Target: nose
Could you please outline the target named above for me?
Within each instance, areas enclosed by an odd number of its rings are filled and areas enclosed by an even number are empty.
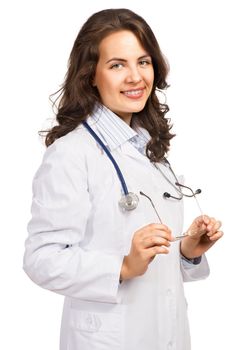
[[[135,84],[140,82],[142,80],[142,76],[141,75],[138,67],[134,66],[135,67],[129,67],[127,76],[126,77],[126,82],[129,83]]]

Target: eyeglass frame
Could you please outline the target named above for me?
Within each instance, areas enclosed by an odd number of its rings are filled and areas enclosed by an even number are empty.
[[[202,192],[201,189],[198,189],[194,192],[190,187],[183,185],[178,182],[175,183],[176,186],[185,188],[191,191],[192,194],[190,195],[185,194],[180,190],[181,197],[177,197],[173,196],[169,193],[168,192],[164,192],[163,197],[166,198],[172,198],[178,200],[182,200],[183,197],[186,196],[184,197],[194,198],[201,214],[202,216],[203,214],[203,213],[198,201],[196,197],[196,195],[201,193]],[[139,192],[139,193],[147,198],[150,202],[158,218],[160,223],[163,224],[163,222],[153,202],[151,198],[142,191]],[[175,237],[175,241],[178,240],[182,239],[189,235],[186,233],[182,233],[184,234]]]

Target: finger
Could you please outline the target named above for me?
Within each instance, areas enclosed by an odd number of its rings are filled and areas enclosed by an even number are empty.
[[[145,226],[148,232],[149,231],[153,231],[158,230],[167,232],[171,232],[171,231],[168,226],[167,226],[163,224],[159,224],[151,223],[152,224],[147,224],[149,225]]]
[[[209,217],[206,215],[200,216],[194,219],[187,232],[189,236],[195,236],[193,235],[199,236],[207,232],[207,227],[206,223],[210,222],[209,221]]]
[[[202,218],[200,217],[194,220],[194,221],[189,228],[188,227],[187,234],[190,236],[199,237],[207,232],[207,227],[204,222]]]
[[[163,246],[155,246],[146,250],[147,254],[147,258],[150,259],[154,258],[157,254],[167,254],[169,253],[169,249]]]
[[[142,241],[149,238],[154,237],[161,237],[169,241],[173,241],[173,238],[171,232],[167,232],[160,230],[153,230],[155,231],[145,232],[140,238],[141,242]]]
[[[152,235],[153,232],[154,234],[157,232],[162,231],[170,235],[171,234],[171,230],[165,225],[161,224],[157,224],[151,223],[141,228],[134,233],[134,237],[137,239],[140,239],[146,236],[147,235]]]
[[[207,226],[207,230],[211,232],[209,232],[210,234],[211,235],[217,231],[218,231],[222,224],[221,221],[218,221],[214,219],[212,219],[210,224]]]
[[[212,227],[212,225],[208,225],[207,230],[208,230],[207,235],[210,236],[211,236],[218,231],[219,231],[219,230],[221,226],[221,222],[219,221],[215,221],[213,225]]]
[[[222,237],[224,233],[221,231],[219,231],[217,232],[211,236],[209,237],[210,241],[214,242],[218,240]]]
[[[166,239],[162,237],[158,236],[154,235],[156,236],[151,236],[144,239],[142,243],[144,248],[147,248],[152,247],[158,245],[156,246],[161,246],[163,245],[169,247],[170,245],[169,241]]]
[[[203,224],[204,223],[207,225],[208,224],[210,219],[208,215],[201,215],[197,217],[193,220],[193,224],[196,224],[198,226]]]
[[[212,228],[215,224],[216,223],[216,219],[212,217],[211,216],[208,225],[207,223],[207,228],[212,229]]]
[[[212,217],[211,216],[209,224],[207,225],[207,229],[212,230],[217,223],[220,223],[221,225],[221,222]]]
[[[206,223],[204,224],[207,225],[210,223],[211,218],[207,215],[203,215],[199,218],[201,218],[202,222]]]

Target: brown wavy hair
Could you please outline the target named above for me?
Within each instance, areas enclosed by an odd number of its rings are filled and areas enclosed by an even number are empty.
[[[99,58],[99,44],[106,36],[112,33],[123,30],[128,30],[134,33],[144,48],[152,58],[154,73],[154,80],[152,92],[147,101],[143,110],[137,113],[133,113],[131,124],[136,123],[148,130],[151,138],[146,147],[146,153],[151,162],[159,161],[163,159],[168,151],[170,144],[170,140],[174,135],[170,133],[171,126],[170,120],[164,116],[169,110],[168,105],[159,102],[157,92],[161,92],[168,87],[166,80],[169,68],[166,60],[161,51],[157,41],[150,27],[142,17],[127,9],[106,9],[92,15],[84,24],[80,30],[72,48],[68,64],[68,70],[63,85],[54,95],[60,93],[54,104],[60,98],[56,115],[56,119],[58,124],[48,131],[45,140],[46,146],[50,145],[57,139],[65,135],[76,128],[82,121],[86,120],[88,116],[93,110],[96,103],[101,101],[98,91],[92,84]]]

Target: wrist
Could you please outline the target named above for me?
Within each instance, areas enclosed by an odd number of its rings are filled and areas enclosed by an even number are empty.
[[[185,261],[191,264],[196,265],[200,264],[201,260],[202,260],[202,256],[197,257],[195,258],[189,259],[185,257],[182,255],[181,254],[181,258]]]
[[[123,261],[120,273],[120,281],[122,282],[124,280],[128,279],[129,277],[128,278],[129,275],[126,258],[128,257],[126,255],[123,260]]]
[[[184,242],[186,238],[184,238],[180,243],[180,254],[186,259],[191,260],[199,257],[199,256],[195,254],[195,249],[197,245],[194,240],[187,242],[188,241]]]
[[[129,266],[128,256],[125,256],[123,260],[123,261],[120,273],[120,281],[122,282],[124,280],[130,279],[130,278],[134,277]]]

